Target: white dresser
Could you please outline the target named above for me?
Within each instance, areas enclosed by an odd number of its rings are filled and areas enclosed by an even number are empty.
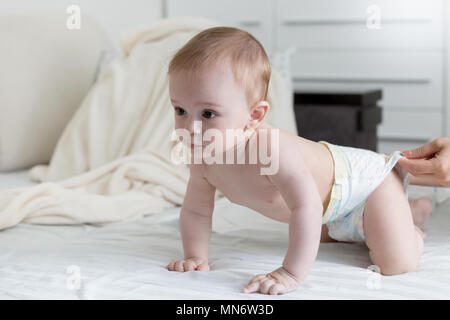
[[[449,135],[447,128],[448,70],[447,44],[449,40],[446,17],[450,17],[449,10],[444,0],[293,0],[166,0],[163,4],[165,15],[170,17],[185,15],[210,17],[226,25],[235,26],[249,31],[262,42],[269,53],[295,46],[296,50],[291,60],[293,84],[296,89],[365,89],[382,88],[383,98],[380,103],[383,108],[383,120],[378,132],[380,153],[418,146],[437,137]],[[380,28],[377,29],[378,16]]]

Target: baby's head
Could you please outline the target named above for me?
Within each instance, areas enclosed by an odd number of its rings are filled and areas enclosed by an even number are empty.
[[[194,121],[201,121],[202,129],[201,134],[212,127],[220,131],[225,135],[225,129],[253,129],[261,123],[268,111],[269,107],[267,100],[268,89],[271,72],[270,63],[263,47],[252,35],[240,29],[228,27],[215,27],[203,31],[194,37],[178,51],[172,59],[169,66],[169,88],[171,101],[175,112],[175,129],[187,129],[193,137],[194,131]]]

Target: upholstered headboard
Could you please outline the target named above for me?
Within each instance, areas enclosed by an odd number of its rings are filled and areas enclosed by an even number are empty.
[[[24,168],[49,161],[59,136],[91,86],[98,71],[98,63],[104,57],[106,52],[114,52],[112,44],[102,29],[87,16],[83,15],[80,29],[69,30],[66,26],[67,15],[63,13],[48,14],[18,15],[0,15],[0,154],[0,172]]]

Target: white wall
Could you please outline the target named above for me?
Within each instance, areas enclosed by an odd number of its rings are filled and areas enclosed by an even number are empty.
[[[193,15],[207,16],[223,23],[234,25],[248,30],[262,41],[268,50],[282,48],[294,43],[301,49],[293,58],[292,71],[297,89],[306,86],[317,88],[325,86],[338,87],[383,87],[384,97],[380,104],[384,107],[384,118],[379,130],[381,152],[387,153],[397,149],[403,149],[418,146],[436,137],[449,134],[450,122],[448,77],[450,73],[448,60],[450,56],[447,47],[450,42],[448,21],[450,6],[443,0],[394,0],[242,0],[0,0],[0,14],[58,11],[68,17],[67,8],[71,5],[79,5],[82,15],[91,15],[108,34],[118,50],[121,33],[147,25],[164,16]],[[366,17],[366,6],[378,3],[382,9],[382,30],[369,31],[359,26]]]
[[[435,138],[448,134],[446,116],[450,124],[449,102],[445,98],[450,96],[447,84],[450,73],[446,70],[448,58],[448,16],[444,13],[449,4],[444,0],[253,0],[166,0],[167,16],[194,15],[203,15],[223,23],[248,30],[260,40],[268,51],[282,50],[294,45],[297,49],[291,60],[292,79],[296,90],[362,90],[382,88],[384,98],[379,102],[383,109],[383,121],[378,130],[379,143],[378,150],[385,153],[417,147]],[[368,28],[368,22],[374,6],[379,9],[379,28]]]
[[[81,28],[83,14],[87,14],[95,19],[107,33],[118,49],[120,42],[120,35],[122,31],[132,30],[149,24],[153,21],[162,17],[162,0],[2,0],[0,3],[0,14],[12,14],[10,13],[24,14],[38,12],[45,12],[54,11],[61,12],[61,14],[69,16],[66,12],[69,5],[79,5],[81,12]]]
[[[364,53],[383,50],[395,54],[399,52],[411,53],[416,51],[426,57],[412,62],[405,54],[405,63],[411,63],[411,69],[422,67],[426,82],[421,87],[439,88],[438,92],[431,90],[431,98],[427,98],[421,93],[411,87],[401,91],[399,81],[391,85],[396,99],[386,100],[383,106],[392,110],[391,117],[385,117],[381,132],[385,136],[379,147],[379,151],[387,153],[391,151],[416,147],[437,136],[450,134],[450,52],[448,48],[450,41],[450,6],[445,0],[394,0],[262,0],[0,0],[0,14],[22,14],[55,11],[68,17],[67,8],[71,5],[79,5],[82,17],[86,14],[92,17],[107,33],[118,51],[121,33],[145,26],[164,16],[183,15],[204,15],[225,23],[247,29],[258,37],[269,47],[282,47],[283,41],[290,43],[296,38],[299,44],[306,46],[305,53],[312,52],[316,55],[328,52],[336,37],[329,37],[334,32],[342,32],[340,39],[348,39],[346,51],[357,48],[353,52],[355,58],[346,61],[356,61],[364,57]],[[383,32],[372,32],[370,37],[355,40],[355,23],[365,17],[367,4],[379,3],[382,8],[393,7],[395,15],[390,16],[389,10],[384,10],[383,15],[388,19]],[[388,30],[400,30],[400,21],[404,24],[402,41],[393,42],[381,48],[371,47],[363,48],[363,44],[370,44],[370,39],[380,35],[378,43],[391,40],[393,33]],[[320,69],[321,63],[312,63],[309,75],[316,73],[323,76]],[[432,77],[427,74],[433,65],[443,73]],[[365,72],[364,68],[352,66],[346,73]],[[421,139],[414,138],[418,131],[426,131]],[[306,67],[298,65],[299,75],[305,72]],[[401,98],[407,102],[399,106],[394,103]],[[415,31],[432,30],[427,36]],[[422,99],[426,102],[421,105],[410,107]],[[433,52],[436,58],[430,59],[426,55]],[[425,105],[436,99],[440,103]],[[376,69],[373,73],[382,71],[383,67]],[[407,120],[413,115],[417,121]],[[406,72],[402,77],[411,77]],[[336,44],[342,47],[342,41]],[[313,85],[318,86],[317,80]]]

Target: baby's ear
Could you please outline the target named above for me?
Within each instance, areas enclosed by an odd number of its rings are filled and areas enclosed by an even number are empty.
[[[270,106],[268,102],[266,101],[261,101],[257,103],[253,106],[257,108],[262,108],[266,109],[266,111],[267,113],[270,108]]]
[[[256,128],[264,119],[269,111],[270,107],[269,103],[266,101],[260,101],[255,104],[254,104],[250,110],[250,117],[247,126],[249,128]]]

